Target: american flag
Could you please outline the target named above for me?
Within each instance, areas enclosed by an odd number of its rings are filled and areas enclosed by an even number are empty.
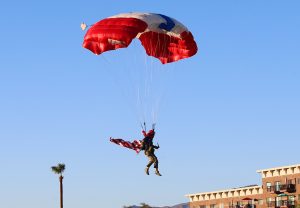
[[[140,140],[135,140],[132,142],[117,138],[118,139],[110,138],[110,141],[118,145],[131,149],[135,151],[137,152],[135,153],[139,153],[141,150],[141,148],[142,144]]]

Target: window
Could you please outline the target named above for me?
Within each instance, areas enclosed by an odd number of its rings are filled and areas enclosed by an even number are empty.
[[[281,199],[281,197],[276,197],[276,205],[274,206],[279,207],[280,207],[282,202]]]
[[[275,191],[280,191],[281,184],[280,181],[276,181],[275,184]]]
[[[295,205],[295,196],[291,195],[289,196],[288,197],[288,205]]]
[[[212,204],[211,203],[210,208],[216,208],[216,204]]]
[[[259,205],[263,205],[263,200],[261,199],[259,199],[258,202]]]
[[[271,206],[272,198],[268,197],[270,198],[266,198],[266,202],[268,207],[271,207],[272,205]]]
[[[289,196],[288,196],[290,201],[294,201],[295,200],[295,196],[291,195]]]
[[[270,192],[271,192],[271,188],[272,184],[269,182],[266,183],[267,191]]]
[[[206,206],[204,205],[200,205],[200,208],[206,208]]]

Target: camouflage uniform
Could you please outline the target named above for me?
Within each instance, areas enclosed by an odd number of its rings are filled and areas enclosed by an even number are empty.
[[[152,140],[151,140],[150,144],[146,150],[145,148],[145,154],[148,158],[149,159],[149,163],[147,165],[148,169],[152,164],[154,164],[154,168],[158,168],[158,160],[154,152],[156,151],[154,150],[159,148],[160,147],[153,145]]]
[[[149,174],[149,169],[152,164],[154,164],[154,167],[156,170],[155,174],[161,176],[158,169],[158,160],[154,152],[156,151],[154,150],[159,148],[159,146],[157,146],[153,145],[153,141],[154,135],[155,134],[154,130],[150,130],[147,134],[144,130],[143,133],[145,137],[143,140],[142,146],[141,150],[144,150],[145,155],[148,157],[149,161],[149,162],[146,167],[145,171],[148,176]]]

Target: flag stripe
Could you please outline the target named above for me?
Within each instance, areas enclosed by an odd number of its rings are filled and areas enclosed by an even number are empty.
[[[140,140],[134,140],[133,142],[122,140],[124,139],[118,139],[110,138],[110,140],[111,142],[124,147],[131,149],[137,152],[138,154],[141,150],[141,148],[142,144]]]

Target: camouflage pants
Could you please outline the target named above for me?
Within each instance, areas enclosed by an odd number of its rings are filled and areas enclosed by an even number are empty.
[[[158,168],[158,160],[156,156],[154,155],[156,154],[147,154],[146,156],[148,157],[149,161],[149,163],[147,165],[148,169],[152,164],[154,164],[154,168]]]

